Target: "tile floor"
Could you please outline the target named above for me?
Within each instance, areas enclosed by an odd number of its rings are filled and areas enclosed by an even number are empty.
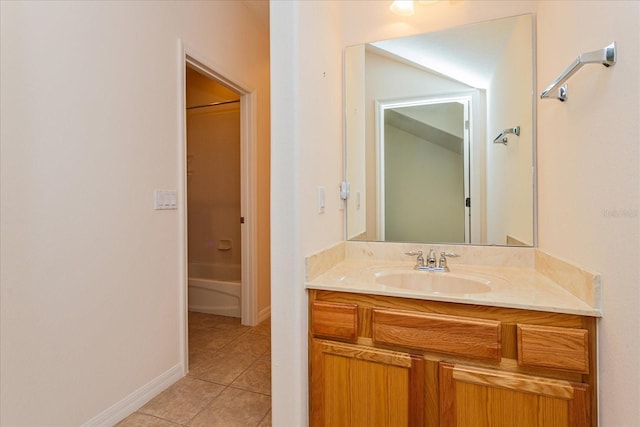
[[[221,316],[189,312],[189,355],[190,371],[187,375],[117,425],[117,427],[173,427],[177,426],[236,427],[260,427],[271,426],[270,320],[265,321],[256,327],[241,326],[240,319]]]

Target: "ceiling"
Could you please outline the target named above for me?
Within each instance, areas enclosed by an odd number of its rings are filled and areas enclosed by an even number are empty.
[[[419,66],[449,77],[473,87],[486,89],[496,68],[503,54],[504,47],[509,41],[514,28],[518,23],[519,19],[499,19],[491,21],[428,33],[370,43],[371,45]]]

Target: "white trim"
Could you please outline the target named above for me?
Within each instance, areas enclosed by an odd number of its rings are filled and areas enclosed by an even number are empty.
[[[171,368],[165,372],[104,411],[88,421],[82,424],[81,427],[97,427],[114,425],[128,416],[180,379],[184,377],[185,373],[184,365],[180,363]]]
[[[473,125],[473,121],[471,120],[472,112],[473,111],[471,105],[472,99],[470,96],[461,101],[463,108],[463,159],[464,175],[463,179],[465,203],[464,212],[464,231],[465,243],[469,244],[472,242],[471,235],[471,220],[472,222],[471,207],[466,207],[466,200],[471,198],[471,158],[472,149],[471,144],[472,139],[471,137]]]
[[[179,38],[178,43],[179,58],[177,62],[178,66],[177,74],[179,81],[177,88],[177,95],[178,107],[177,111],[178,119],[177,170],[178,174],[177,181],[178,195],[177,199],[178,209],[178,251],[179,255],[178,266],[179,276],[178,280],[179,286],[178,302],[179,324],[179,341],[182,345],[180,356],[180,361],[184,367],[185,375],[188,370],[189,353],[188,342],[188,252],[187,213],[187,186],[186,175],[187,171],[186,134],[186,50],[183,42]]]
[[[265,320],[269,319],[271,316],[271,308],[272,307],[268,306],[259,311],[258,318],[258,323],[260,323]]]
[[[486,156],[486,100],[485,91],[481,89],[476,89],[469,92],[471,99],[471,113],[469,119],[470,126],[469,157],[470,155],[469,174],[469,192],[471,199],[470,222],[471,244],[479,244],[486,241]]]
[[[257,206],[257,108],[258,103],[256,90],[251,93],[243,93],[241,105],[241,211],[244,218],[242,237],[242,279],[241,302],[241,320],[243,325],[254,326],[258,324],[257,289],[257,221],[258,217]]]
[[[375,99],[375,118],[376,164],[376,240],[385,241],[385,203],[384,180],[385,167],[384,164],[384,115],[385,103]]]

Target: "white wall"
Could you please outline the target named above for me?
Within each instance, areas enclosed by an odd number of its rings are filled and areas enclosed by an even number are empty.
[[[341,151],[339,136],[341,106],[317,95],[328,88],[316,83],[317,74],[300,65],[308,62],[312,69],[323,61],[339,73],[341,49],[345,46],[530,12],[538,13],[538,86],[544,87],[581,52],[597,49],[616,39],[620,45],[620,61],[612,69],[584,68],[570,80],[570,100],[565,104],[550,100],[538,102],[539,226],[539,248],[602,273],[604,280],[604,317],[600,323],[600,417],[602,426],[633,426],[640,417],[637,397],[640,391],[639,316],[640,250],[638,120],[640,113],[638,82],[640,53],[637,28],[640,22],[639,2],[583,1],[515,1],[443,2],[418,6],[414,17],[400,18],[388,12],[388,2],[342,1],[342,28],[336,28],[340,17],[326,17],[338,2],[289,4],[272,3],[272,35],[279,34],[272,42],[273,58],[284,61],[272,69],[283,75],[273,81],[273,112],[281,119],[274,122],[273,179],[281,184],[272,186],[274,202],[283,202],[273,210],[274,224],[273,267],[278,269],[273,295],[281,311],[274,328],[274,363],[290,363],[274,371],[274,425],[301,425],[306,418],[306,346],[306,332],[305,295],[302,276],[303,256],[342,239],[340,215],[328,207],[329,222],[302,206],[301,200],[312,197],[313,183],[340,179]],[[300,110],[297,117],[292,106],[319,100],[319,109]],[[328,121],[309,126],[319,110]],[[322,9],[327,13],[299,14],[299,10]],[[315,158],[301,154],[315,151],[322,155]],[[342,85],[338,79],[330,94]],[[320,228],[323,232],[307,230],[309,226]],[[288,54],[296,42],[294,57]],[[300,185],[288,182],[298,177]],[[289,353],[277,348],[292,348]]]
[[[487,121],[488,137],[486,142],[487,156],[486,178],[487,186],[487,229],[488,241],[496,244],[507,244],[507,236],[511,236],[530,245],[534,244],[532,224],[534,210],[533,201],[533,182],[534,178],[532,169],[533,131],[532,111],[535,94],[530,93],[533,82],[533,57],[523,52],[521,46],[531,45],[533,33],[527,16],[521,16],[512,31],[503,51],[503,55],[498,62],[487,91]],[[519,126],[521,130],[520,136],[509,135],[507,145],[492,143],[493,139],[504,129]]]
[[[241,127],[240,104],[236,103],[201,109],[187,110],[188,171],[187,185],[188,189],[187,205],[188,209],[188,254],[189,262],[240,266],[242,259],[241,225],[239,219],[242,215],[241,210],[240,135]],[[231,247],[221,246],[221,240],[228,240]],[[221,280],[219,276],[211,278]]]
[[[366,66],[365,127],[365,156],[366,169],[366,205],[362,208],[366,209],[366,238],[373,240],[381,239],[381,236],[377,235],[377,208],[378,202],[377,191],[379,180],[378,174],[376,134],[375,101],[388,101],[415,98],[419,96],[437,96],[443,94],[459,93],[470,90],[470,87],[463,84],[371,52],[365,52]],[[350,160],[349,164],[356,163]],[[425,181],[424,185],[429,185]]]
[[[364,159],[366,155],[366,130],[365,113],[366,109],[365,94],[365,48],[363,44],[345,49],[344,58],[345,79],[344,86],[345,118],[344,122],[345,130],[344,137],[349,143],[344,145],[346,158],[359,158]],[[366,166],[364,162],[352,162],[345,165],[346,180],[350,185],[351,199],[346,203],[347,217],[346,227],[349,239],[365,235],[367,222]]]
[[[390,125],[385,125],[385,239],[394,242],[464,242],[465,234],[464,179],[464,155]],[[458,112],[459,123],[463,122],[463,114]]]
[[[271,207],[272,229],[272,413],[274,426],[302,426],[307,424],[307,305],[303,268],[305,255],[327,248],[343,238],[343,211],[339,210],[338,187],[342,177],[342,54],[339,2],[304,2],[270,2],[271,15],[272,134],[272,202]],[[324,186],[326,190],[326,213],[317,213],[317,186]]]
[[[153,189],[178,189],[179,154],[179,75],[183,66],[178,56],[178,38],[231,78],[245,83],[258,91],[259,146],[269,148],[268,33],[241,2],[5,2],[1,4],[1,257],[1,390],[0,425],[81,425],[168,372],[182,372],[180,314],[183,279],[179,273],[179,247],[182,240],[178,211],[153,211],[152,204]]]
[[[618,63],[609,69],[598,65],[586,65],[568,81],[569,99],[564,103],[552,99],[538,101],[539,246],[546,251],[601,273],[603,278],[603,317],[600,323],[599,381],[600,385],[600,420],[602,426],[636,426],[640,417],[638,398],[640,394],[640,213],[640,153],[639,148],[640,118],[640,3],[636,1],[569,1],[543,2],[538,3],[538,88],[544,89],[579,53],[599,49],[614,41],[619,45]]]

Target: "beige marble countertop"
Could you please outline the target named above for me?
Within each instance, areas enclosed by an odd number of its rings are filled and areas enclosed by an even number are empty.
[[[533,310],[600,317],[601,313],[600,309],[592,306],[534,268],[527,268],[510,266],[449,264],[451,272],[439,273],[413,270],[414,262],[404,262],[375,259],[343,259],[306,282],[306,288],[311,289],[350,292],[458,303]],[[436,290],[413,289],[405,287],[390,286],[381,282],[388,281],[383,276],[397,273],[423,275],[430,280],[429,275],[447,275],[470,279],[483,283],[489,287],[488,291],[469,293],[449,293],[445,285],[438,286]]]

